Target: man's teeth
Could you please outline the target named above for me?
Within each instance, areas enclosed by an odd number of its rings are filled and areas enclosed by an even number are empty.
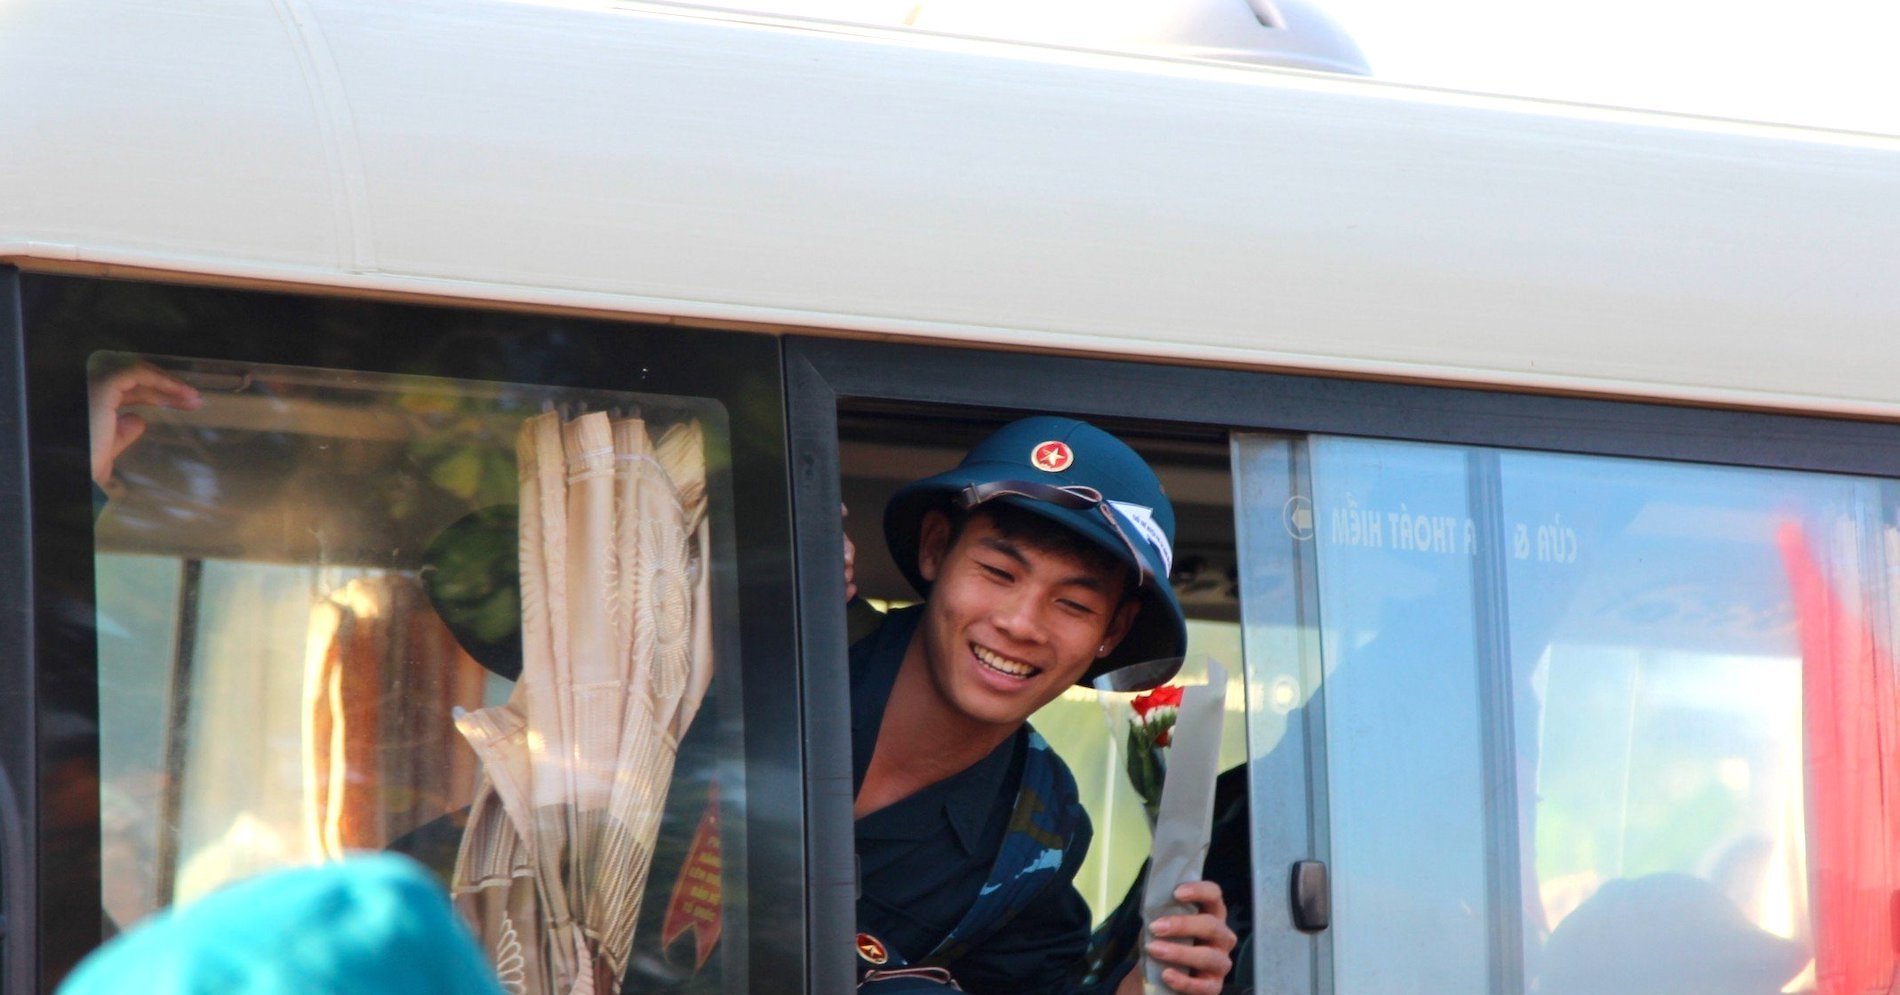
[[[1008,659],[975,644],[971,644],[974,653],[980,661],[990,668],[1015,677],[1026,678],[1037,672],[1037,668],[1031,665]]]

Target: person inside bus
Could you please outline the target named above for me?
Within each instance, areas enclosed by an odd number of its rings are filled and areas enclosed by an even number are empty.
[[[1151,468],[1121,441],[1086,422],[1035,416],[1005,426],[971,450],[955,469],[906,485],[891,498],[883,524],[893,558],[925,601],[892,613],[850,653],[856,835],[860,877],[858,953],[865,990],[918,990],[926,978],[977,993],[1140,992],[1142,979],[1129,960],[1086,986],[1082,978],[1090,911],[1072,883],[1092,836],[1067,767],[1028,725],[1029,716],[1069,688],[1123,667],[1184,653],[1187,628],[1163,567],[1173,532],[1173,510]],[[1203,880],[1182,886],[1175,896],[1199,912],[1157,919],[1146,953],[1165,966],[1164,983],[1185,995],[1214,995],[1221,990],[1235,943],[1219,886]]]

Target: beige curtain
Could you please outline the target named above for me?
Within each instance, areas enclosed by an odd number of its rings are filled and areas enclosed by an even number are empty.
[[[463,714],[457,724],[482,761],[482,777],[451,883],[455,897],[478,931],[507,990],[520,994],[616,992],[625,968],[680,736],[696,714],[711,677],[703,436],[697,422],[674,426],[655,442],[640,418],[614,420],[599,412],[565,422],[551,412],[526,421],[518,437],[524,658],[522,675],[506,705]]]

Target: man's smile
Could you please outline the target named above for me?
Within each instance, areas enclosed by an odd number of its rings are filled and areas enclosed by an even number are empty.
[[[970,647],[977,660],[986,667],[1007,676],[1019,679],[1028,679],[1040,673],[1042,668],[1003,656],[975,643],[969,643]]]

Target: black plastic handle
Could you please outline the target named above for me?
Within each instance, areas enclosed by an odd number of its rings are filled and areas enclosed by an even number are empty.
[[[1330,890],[1328,869],[1321,860],[1300,860],[1292,865],[1289,887],[1292,920],[1295,928],[1303,932],[1314,933],[1327,929],[1330,925]]]

